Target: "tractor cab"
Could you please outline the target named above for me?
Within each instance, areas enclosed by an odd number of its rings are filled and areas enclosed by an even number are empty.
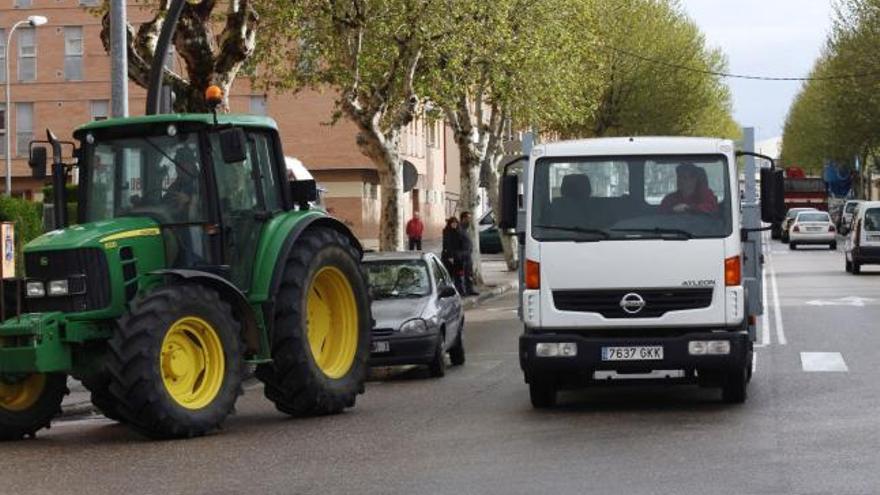
[[[123,217],[145,217],[151,219],[161,231],[167,265],[172,268],[205,270],[231,280],[238,287],[247,290],[262,224],[284,209],[292,201],[274,122],[268,119],[226,117],[215,126],[207,117],[170,119],[166,116],[129,119],[122,125],[111,120],[86,125],[74,134],[81,142],[80,223],[100,222]]]

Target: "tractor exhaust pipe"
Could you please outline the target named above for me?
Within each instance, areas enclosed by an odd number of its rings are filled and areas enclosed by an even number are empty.
[[[66,189],[66,170],[62,156],[62,144],[52,132],[47,129],[47,139],[51,145],[53,153],[52,172],[54,211],[55,228],[57,229],[66,227],[68,223],[67,212]]]

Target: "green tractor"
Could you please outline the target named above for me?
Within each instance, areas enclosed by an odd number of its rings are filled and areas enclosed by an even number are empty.
[[[5,319],[0,326],[0,439],[17,439],[34,435],[59,413],[68,375],[81,380],[91,393],[92,401],[104,414],[154,438],[193,437],[217,429],[234,408],[247,369],[254,365],[267,397],[280,411],[294,416],[332,414],[352,406],[364,389],[372,321],[365,278],[360,263],[363,248],[347,227],[311,204],[317,195],[314,181],[289,181],[276,123],[265,117],[206,114],[165,114],[91,122],[75,130],[75,154],[80,180],[78,223],[67,226],[64,208],[55,209],[59,227],[26,244],[24,251],[25,274],[19,295],[5,287]],[[44,176],[51,148],[55,205],[65,205],[63,184],[71,166],[62,162],[64,144],[49,133],[48,147],[31,145],[31,165],[36,176]]]

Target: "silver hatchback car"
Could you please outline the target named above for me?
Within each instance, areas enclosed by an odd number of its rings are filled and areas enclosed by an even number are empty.
[[[392,253],[367,253],[363,259],[372,298],[372,311],[375,323],[372,333],[370,366],[382,366],[412,364],[427,365],[432,376],[439,377],[445,375],[447,351],[454,366],[464,364],[465,358],[463,339],[464,316],[461,299],[450,276],[436,255],[432,253],[412,252],[396,252]]]

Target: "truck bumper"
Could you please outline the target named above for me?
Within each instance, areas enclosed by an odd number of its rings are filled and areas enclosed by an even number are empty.
[[[61,312],[26,314],[6,320],[0,324],[0,374],[68,371],[72,366],[72,357],[70,346],[63,342]]]
[[[687,376],[696,380],[694,371],[706,376],[739,370],[750,364],[752,343],[746,330],[738,328],[720,331],[696,331],[675,336],[649,337],[601,337],[585,336],[570,332],[524,333],[519,340],[520,364],[528,383],[534,378],[545,379],[549,378],[561,384],[568,383],[581,384],[591,382],[595,371],[615,371],[619,373],[646,373],[657,370],[683,370]],[[663,346],[663,358],[658,360],[616,361],[603,360],[603,347],[628,347],[632,346]],[[689,341],[714,341],[727,340],[730,344],[730,353],[722,355],[690,355],[689,350]],[[577,345],[577,355],[569,357],[543,357],[535,355],[537,343],[559,343],[572,342]],[[645,334],[650,335],[649,329]]]

